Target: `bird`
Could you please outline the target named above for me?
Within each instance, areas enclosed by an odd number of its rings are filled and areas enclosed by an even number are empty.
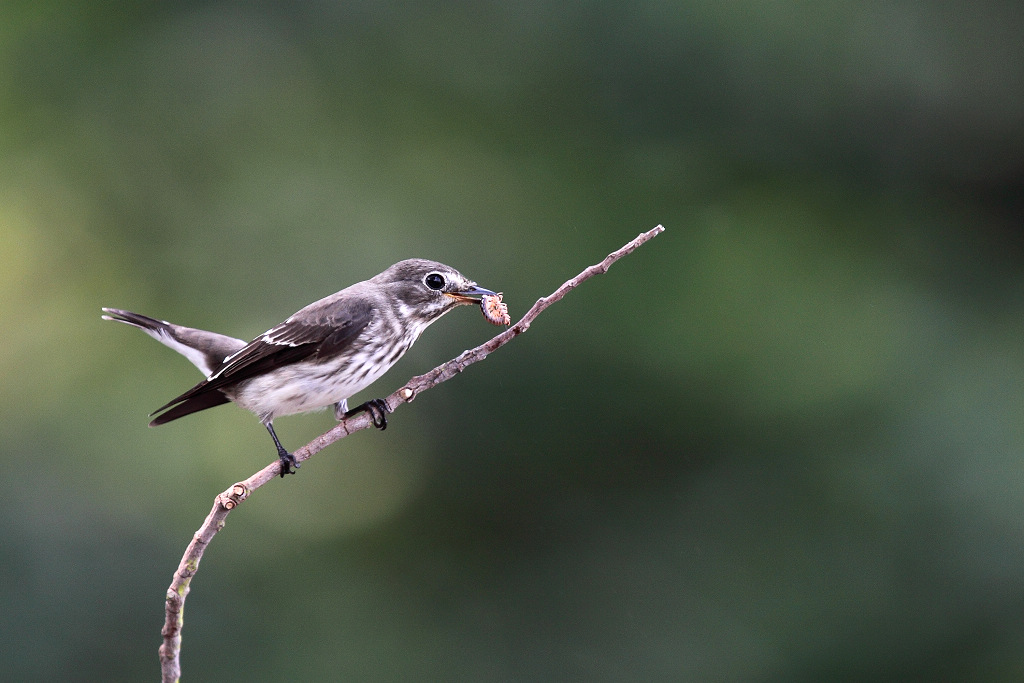
[[[384,399],[372,399],[349,411],[347,400],[373,383],[395,364],[430,324],[460,305],[479,304],[484,297],[497,296],[447,265],[426,259],[406,259],[369,278],[308,305],[249,342],[213,332],[181,326],[121,309],[103,307],[103,319],[132,325],[190,360],[207,378],[152,412],[150,426],[157,426],[231,401],[256,415],[274,441],[280,463],[280,476],[294,474],[300,463],[282,445],[272,425],[277,417],[333,407],[337,420],[365,411],[370,414],[374,427],[386,429],[389,409]]]

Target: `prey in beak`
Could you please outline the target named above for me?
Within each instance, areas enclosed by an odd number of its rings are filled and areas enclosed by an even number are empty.
[[[480,304],[482,297],[496,296],[496,293],[492,291],[473,284],[469,287],[460,291],[450,292],[445,292],[446,295],[454,299],[460,304]]]

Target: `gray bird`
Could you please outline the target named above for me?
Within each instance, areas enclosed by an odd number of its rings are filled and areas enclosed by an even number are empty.
[[[333,405],[337,420],[360,411],[369,412],[377,429],[386,429],[388,407],[383,399],[372,399],[349,411],[346,400],[375,381],[396,363],[430,324],[458,305],[479,303],[481,297],[495,295],[448,266],[430,260],[412,259],[400,261],[369,280],[360,282],[311,304],[248,343],[221,334],[180,326],[120,309],[105,308],[103,318],[135,326],[189,359],[207,378],[155,411],[151,427],[231,401],[256,414],[273,439],[280,459],[282,477],[299,467],[293,455],[282,446],[272,426],[275,417],[317,410]]]

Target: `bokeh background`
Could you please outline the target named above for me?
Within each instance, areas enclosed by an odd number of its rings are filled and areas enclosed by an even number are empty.
[[[302,306],[411,255],[443,260],[505,296],[514,315],[640,232],[662,222],[668,231],[543,314],[525,336],[396,413],[385,433],[364,431],[325,450],[293,477],[268,485],[232,515],[207,552],[187,604],[182,663],[186,680],[317,681],[341,680],[1016,681],[1024,679],[1024,20],[1017,2],[482,2],[13,2],[0,11],[0,444],[0,679],[155,681],[164,593],[184,549],[220,491],[273,460],[273,447],[255,418],[231,405],[150,430],[146,414],[201,378],[186,361],[133,329],[99,321],[100,306],[117,306],[250,339]],[[495,333],[472,308],[446,316],[366,398],[385,392]],[[278,433],[292,449],[332,426],[329,412],[279,420]]]

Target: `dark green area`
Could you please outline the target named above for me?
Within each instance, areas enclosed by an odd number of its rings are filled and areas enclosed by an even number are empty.
[[[185,611],[183,680],[647,680],[706,681],[1022,680],[1024,662],[1024,16],[1016,3],[855,2],[332,3],[7,3],[0,24],[0,422],[5,474],[0,483],[0,680],[156,680],[164,594],[183,551],[219,492],[273,460],[275,451],[255,418],[229,405],[151,431],[146,414],[200,378],[187,362],[136,331],[99,321],[100,306],[112,306],[252,338],[303,305],[412,255],[441,260],[505,295],[514,318],[570,276],[659,222],[668,231],[543,314],[524,337],[395,414],[386,433],[362,432],[325,450],[293,477],[271,483],[233,514],[204,557]],[[469,308],[441,320],[366,399],[484,340],[495,331]],[[279,420],[277,433],[293,449],[331,426],[330,413]]]

